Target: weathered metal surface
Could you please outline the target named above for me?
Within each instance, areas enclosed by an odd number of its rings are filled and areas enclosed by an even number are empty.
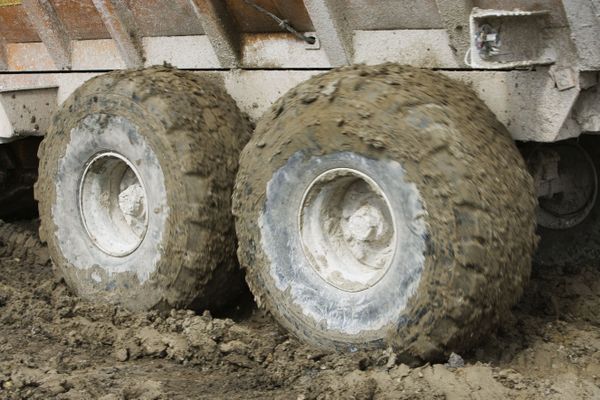
[[[473,0],[473,6],[482,9],[520,10],[537,11],[545,10],[549,11],[549,16],[548,27],[563,27],[568,25],[568,23],[562,5],[562,0]],[[568,2],[577,2],[581,0],[565,0]]]
[[[498,72],[490,71],[471,71],[443,72],[451,77],[468,83],[502,123],[506,126],[516,140],[523,140],[547,142],[578,136],[581,132],[580,128],[569,121],[573,106],[578,97],[580,89],[576,87],[562,91],[556,90],[554,81],[549,73],[548,68],[540,67],[537,72],[519,71]]]
[[[440,16],[450,40],[451,48],[455,55],[459,64],[464,67],[466,66],[464,61],[469,50],[471,40],[471,33],[468,25],[464,22],[469,20],[469,17],[473,8],[473,0],[436,0]]]
[[[354,38],[355,55],[353,61],[355,63],[377,64],[385,62],[394,62],[404,64],[417,65],[427,68],[458,68],[460,65],[451,49],[448,34],[443,28],[433,30],[405,30],[383,31],[355,31]]]
[[[476,68],[499,69],[513,68],[537,65],[545,65],[554,63],[557,58],[557,54],[544,32],[548,27],[545,22],[549,12],[545,10],[530,11],[518,10],[502,10],[473,8],[470,17],[470,24],[471,40],[469,65]]]
[[[52,71],[57,69],[45,45],[40,42],[35,43],[7,43],[6,47],[7,59],[10,71]]]
[[[360,43],[365,43],[365,32],[372,32],[373,40],[367,40],[373,49],[389,51],[385,54],[372,52],[373,58],[422,60],[426,63],[419,66],[448,67],[464,67],[465,46],[470,36],[467,17],[472,6],[493,7],[510,12],[515,7],[525,10],[549,10],[548,24],[544,27],[542,44],[554,45],[557,41],[570,42],[568,31],[561,37],[556,30],[550,33],[546,28],[567,26],[561,0],[425,0],[417,2],[405,0],[253,0],[260,6],[286,20],[300,32],[317,30],[320,45],[328,53],[329,65],[334,66],[365,59],[364,53],[354,58],[354,52],[361,52]],[[315,56],[306,52],[294,52],[275,56],[274,52],[281,50],[281,41],[272,41],[276,45],[270,50],[263,35],[252,36],[253,33],[279,33],[283,30],[272,19],[240,0],[175,0],[168,2],[157,0],[43,0],[53,7],[66,32],[59,36],[78,41],[82,39],[114,39],[127,66],[140,66],[144,58],[144,41],[140,38],[207,35],[219,60],[214,68],[248,67],[252,68],[323,67],[322,61],[315,62]],[[394,51],[410,47],[404,44],[377,42],[382,39],[405,40],[394,35],[379,35],[381,31],[392,32],[418,30],[425,34],[441,28],[446,30],[449,41],[444,38],[438,43],[427,42],[424,54],[419,57],[398,56]],[[10,22],[0,25],[0,31],[7,30],[7,43],[18,37],[17,42],[40,41],[39,36],[27,34],[28,21],[23,18],[23,6],[0,7],[0,18],[9,18]],[[89,69],[119,68],[121,63],[109,65],[98,57],[93,57],[101,63]],[[453,62],[446,62],[448,48],[457,50]],[[251,55],[252,50],[260,50],[260,56],[271,54],[260,63],[259,54]],[[42,62],[31,70],[42,70],[46,63]],[[203,61],[197,68],[214,67]],[[295,61],[289,61],[291,55],[300,57]],[[161,52],[154,46],[153,55]],[[431,59],[445,60],[441,64]],[[480,62],[478,68],[488,68]],[[17,70],[24,70],[23,65],[19,65]],[[565,59],[572,60],[571,53]],[[56,60],[55,51],[50,51]],[[545,57],[547,63],[552,57]]]
[[[71,65],[70,60],[71,47],[70,40],[60,19],[59,19],[53,6],[48,0],[23,0],[22,5],[27,14],[29,20],[36,30],[39,36],[42,40],[54,62],[57,69],[69,69]]]
[[[216,70],[243,111],[256,118],[282,93],[319,70],[339,65],[361,62],[373,64],[388,61],[444,70],[454,78],[470,82],[476,91],[517,139],[547,141],[576,136],[586,127],[600,127],[600,109],[580,106],[583,101],[593,101],[588,92],[577,101],[581,89],[597,86],[597,81],[581,73],[581,69],[600,70],[600,31],[596,32],[598,0],[421,0],[254,0],[257,4],[291,24],[297,31],[304,33],[317,31],[318,45],[310,46],[282,29],[271,18],[257,11],[242,0],[36,0],[25,0],[42,8],[36,26],[39,36],[28,20],[24,5],[0,7],[0,36],[6,39],[4,60],[8,71],[0,74],[0,91],[29,89],[55,85],[60,101],[92,74],[56,73],[57,69],[69,66],[64,61],[69,53],[71,68],[78,71],[97,71],[166,63],[183,68],[202,70]],[[506,69],[534,64],[536,71],[469,71],[463,62],[473,37],[468,21],[475,7],[499,10],[493,18],[521,18],[515,9],[525,12],[548,11],[542,23],[531,29],[530,21],[503,24],[503,39],[522,36],[523,46],[512,47],[506,40],[501,47],[509,49],[499,66],[484,62],[474,64],[479,69],[501,68]],[[9,74],[12,71],[42,72],[38,74]],[[539,66],[546,62],[554,65],[551,76],[549,68]],[[585,113],[585,118],[574,114],[573,108]],[[48,5],[54,13],[48,24]],[[528,27],[530,33],[520,34],[522,26]],[[534,55],[524,60],[518,58],[528,54]],[[222,70],[240,68],[242,72]],[[55,36],[48,39],[48,30]]]
[[[141,37],[133,16],[131,12],[121,0],[92,0],[113,40],[115,41],[121,55],[127,67],[132,68],[138,67],[143,65],[144,59],[143,48],[141,44]]]
[[[224,3],[219,0],[189,0],[189,3],[201,24],[208,37],[221,66],[226,68],[237,67],[240,61],[240,36]]]
[[[178,66],[179,68],[200,69],[205,69],[218,68],[221,63],[218,59],[216,54],[206,34],[196,36],[156,37],[149,37],[143,38],[143,45],[145,50],[146,60],[146,65],[164,64],[165,63]]]
[[[332,64],[328,55],[323,48],[319,49],[307,50],[307,44],[299,40],[289,33],[267,33],[263,34],[246,34],[242,35],[242,66],[246,68],[266,68],[273,69],[296,68],[306,68],[308,65],[311,68],[330,68]]]
[[[582,70],[594,70],[600,69],[600,8],[600,4],[591,0],[582,0],[576,1],[568,0],[564,0],[563,4],[571,29],[571,34],[579,54],[580,66]]]
[[[581,128],[575,120],[571,118],[571,109],[578,96],[579,88],[574,88],[563,91],[556,90],[554,83],[546,68],[536,71],[449,71],[443,72],[451,77],[468,83],[517,140],[529,140],[547,142],[578,136],[581,132]],[[255,120],[281,95],[309,77],[321,72],[317,70],[271,70],[231,70],[233,71],[199,72],[212,74],[223,80],[227,90],[236,101],[241,110]],[[34,87],[58,86],[58,103],[64,101],[79,85],[96,74],[54,73],[25,75],[0,74],[0,91],[11,91]],[[588,115],[600,115],[596,112]]]
[[[352,36],[352,31],[343,17],[343,11],[340,5],[331,0],[303,0],[315,27],[316,34],[325,50],[332,65],[337,66],[351,64],[353,55]]]
[[[14,135],[20,136],[33,135],[41,135],[46,132],[50,124],[52,114],[57,105],[57,88],[42,88],[42,89],[0,93],[0,105],[2,106],[4,115],[8,121],[0,122],[0,138],[8,138]],[[8,129],[5,125],[9,125]]]
[[[109,39],[110,35],[105,26],[98,11],[91,0],[80,0],[76,1],[70,0],[51,0],[58,16],[62,22],[71,40]]]
[[[409,29],[438,29],[444,27],[436,6],[435,0],[421,0],[417,1],[405,0],[337,0],[344,9],[344,14],[348,24],[352,29],[359,30],[386,30]]]
[[[141,36],[145,37],[168,36],[199,35],[203,34],[204,32],[187,0],[124,0],[131,12],[135,20]],[[222,4],[222,0],[218,1]]]
[[[578,99],[574,109],[573,116],[576,121],[581,127],[582,131],[596,132],[600,132],[600,95],[595,87],[590,90],[584,90]]]
[[[19,4],[14,6],[4,7],[0,7],[0,34],[8,43],[27,42],[37,42],[41,40],[32,26],[29,22],[26,14],[23,8]]]
[[[283,30],[272,19],[256,10],[247,4],[242,0],[218,0],[225,3],[238,31],[242,33],[259,33],[280,32]],[[313,25],[302,0],[253,0],[256,4],[273,13],[282,19],[286,20],[297,30],[301,32],[307,32],[314,31]]]

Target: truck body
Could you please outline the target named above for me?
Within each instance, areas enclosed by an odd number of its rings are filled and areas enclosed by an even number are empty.
[[[162,64],[217,75],[242,110],[255,120],[280,96],[295,85],[313,75],[338,66],[358,63],[375,64],[391,62],[433,69],[468,83],[508,129],[516,140],[550,142],[600,130],[599,112],[595,89],[600,61],[600,25],[594,1],[491,1],[391,1],[332,1],[268,0],[255,2],[287,22],[296,30],[316,37],[315,43],[309,44],[279,26],[273,19],[240,0],[115,1],[9,0],[0,3],[0,141],[5,142],[29,135],[43,135],[48,126],[52,112],[84,81],[105,71]]]

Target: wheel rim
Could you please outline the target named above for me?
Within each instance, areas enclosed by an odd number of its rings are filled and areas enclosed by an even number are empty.
[[[107,254],[118,257],[124,257],[134,252],[141,244],[148,228],[147,193],[140,175],[134,165],[121,154],[114,152],[103,152],[95,155],[87,163],[80,182],[79,191],[79,203],[82,222],[89,237],[98,248]]]
[[[298,221],[303,251],[316,273],[329,284],[343,291],[356,292],[368,289],[380,281],[389,269],[396,250],[396,226],[389,202],[382,190],[373,179],[361,172],[350,168],[337,168],[326,171],[315,178],[304,192],[299,212]]]
[[[593,161],[587,152],[578,143],[560,143],[536,148],[528,158],[528,163],[534,177],[538,200],[537,217],[538,225],[552,229],[568,229],[584,221],[595,205],[598,192],[598,182],[596,168]]]

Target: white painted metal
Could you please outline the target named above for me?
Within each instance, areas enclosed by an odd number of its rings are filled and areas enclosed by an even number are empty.
[[[538,20],[547,16],[549,12],[545,10],[528,11],[518,10],[484,10],[475,7],[471,12],[469,22],[472,39],[469,52],[465,57],[467,65],[475,68],[492,69],[502,69],[553,64],[557,57],[556,52],[541,35],[542,23],[538,24]],[[489,20],[502,21],[497,27],[498,33],[485,35],[499,40],[498,53],[511,56],[526,47],[525,53],[530,53],[532,49],[538,50],[540,54],[534,58],[526,58],[518,59],[508,62],[500,62],[492,59],[488,60],[481,56],[480,51],[476,37],[480,35],[480,30]],[[506,39],[502,42],[500,38],[509,34],[506,30],[511,28],[517,32],[519,36]]]
[[[581,132],[581,124],[573,119],[572,110],[581,91],[580,86],[561,91],[557,89],[548,69],[540,68],[537,72],[521,71],[441,71],[446,75],[469,84],[508,129],[516,140],[529,140],[547,142],[578,136]],[[222,80],[226,89],[238,104],[241,110],[245,112],[254,120],[258,119],[271,105],[278,98],[296,85],[321,71],[316,70],[232,70],[206,72]],[[79,85],[99,73],[53,73],[36,75],[22,75],[0,74],[0,92],[45,87],[58,87],[57,101],[60,105]],[[594,110],[588,110],[585,121],[593,121]]]
[[[600,112],[596,96],[589,95],[598,79],[582,79],[581,68],[589,68],[593,54],[586,52],[582,66],[577,61],[582,50],[594,48],[582,33],[586,30],[574,18],[580,10],[589,6],[589,0],[582,0],[580,9],[569,2],[566,18],[549,1],[542,2],[549,12],[534,10],[475,10],[470,0],[430,0],[410,7],[407,2],[383,1],[373,9],[360,7],[360,0],[319,2],[310,0],[303,1],[315,29],[320,45],[310,46],[287,33],[242,33],[220,29],[219,22],[233,23],[216,1],[210,0],[189,0],[191,12],[195,12],[204,35],[140,37],[128,10],[115,6],[117,0],[94,0],[113,39],[70,41],[70,67],[78,73],[57,74],[56,54],[49,53],[47,43],[0,43],[0,67],[8,70],[0,75],[0,92],[50,87],[58,87],[58,104],[83,82],[101,71],[125,68],[129,66],[167,64],[182,68],[207,71],[220,77],[240,108],[255,120],[282,94],[303,80],[333,66],[354,63],[374,64],[392,62],[436,69],[452,77],[469,83],[516,139],[549,142],[577,136],[586,129],[600,130]],[[540,57],[519,62],[499,64],[480,59],[474,51],[474,30],[489,17],[528,21],[537,17],[543,29]],[[8,113],[0,111],[1,138],[24,133],[14,129],[14,121],[6,121]],[[470,53],[467,59],[477,70],[465,68],[462,46],[465,38],[470,39]],[[522,65],[537,66],[533,71],[507,70]],[[575,40],[571,38],[571,24],[577,28]],[[36,72],[40,74],[14,75],[10,72]],[[427,11],[427,15],[413,15],[416,9]],[[44,0],[28,0],[29,3],[46,4]],[[539,64],[554,63],[551,70]],[[404,29],[394,28],[396,19]],[[481,71],[499,68],[503,71]]]

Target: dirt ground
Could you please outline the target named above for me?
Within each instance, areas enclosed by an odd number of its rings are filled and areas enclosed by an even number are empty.
[[[131,313],[114,306],[98,306],[83,302],[71,295],[61,280],[55,278],[46,252],[32,234],[11,232],[5,226],[0,235],[0,399],[188,399],[479,399],[600,399],[600,265],[576,269],[536,269],[525,296],[499,331],[467,354],[452,357],[447,364],[426,365],[414,368],[396,362],[392,350],[347,354],[329,354],[306,347],[279,329],[269,317],[251,306],[231,311],[230,318],[214,318],[209,314],[197,315],[191,311],[174,311],[162,317],[153,312]]]

